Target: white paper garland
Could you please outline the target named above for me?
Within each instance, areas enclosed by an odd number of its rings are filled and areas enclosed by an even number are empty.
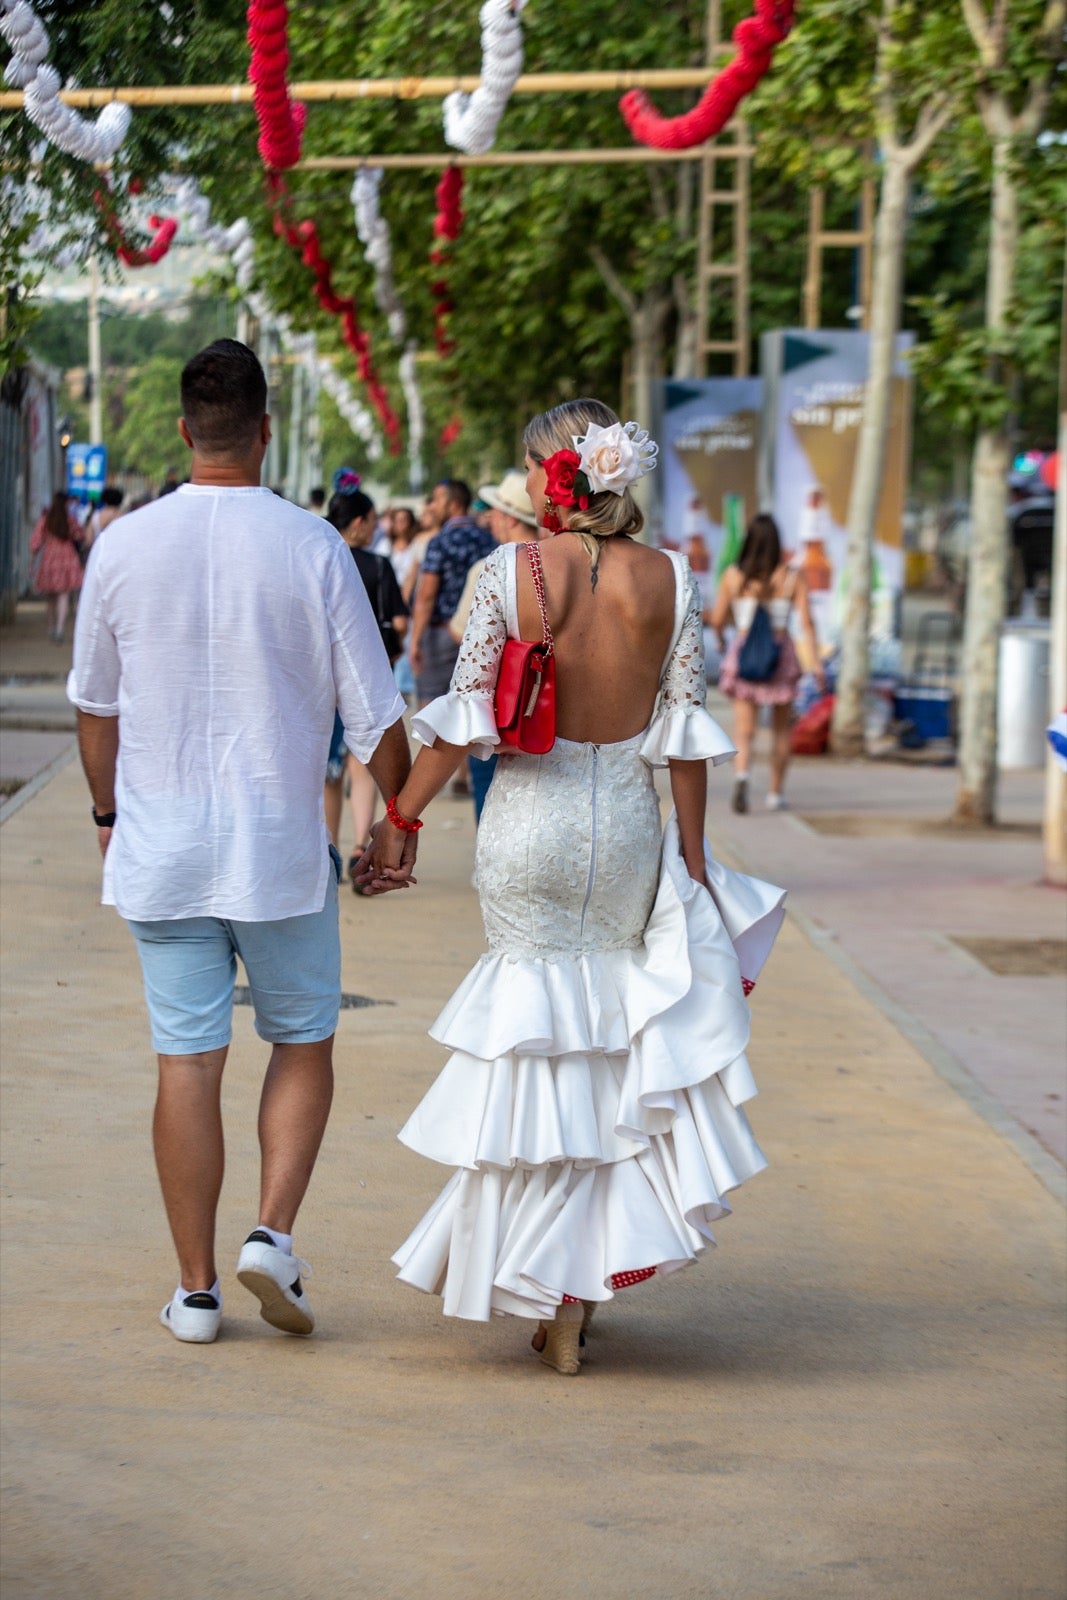
[[[324,357],[314,356],[319,381],[356,437],[363,441],[368,458],[373,461],[380,459],[383,449],[382,442],[371,413],[356,398],[349,384]],[[268,323],[277,332],[285,352],[304,355],[306,351],[303,341],[306,336],[294,333],[289,317],[275,313],[266,298],[258,290],[244,295],[246,305],[259,322]]]
[[[381,168],[363,168],[357,171],[350,194],[350,199],[354,209],[356,232],[364,247],[365,256],[375,272],[374,291],[375,301],[387,320],[390,335],[396,344],[402,344],[406,337],[406,315],[396,289],[392,266],[390,227],[380,212],[379,198],[382,175]]]
[[[380,191],[383,174],[381,168],[361,168],[356,174],[350,195],[354,211],[357,235],[364,246],[365,257],[375,271],[374,294],[376,303],[386,318],[390,334],[395,343],[405,347],[399,363],[399,374],[408,417],[408,442],[409,480],[413,493],[421,490],[423,477],[421,455],[424,432],[424,411],[416,373],[414,341],[408,342],[406,313],[397,291],[392,267],[391,236],[388,223],[380,212]]]
[[[468,154],[484,154],[492,148],[499,123],[523,66],[523,38],[520,16],[527,0],[486,0],[480,11],[482,53],[481,84],[471,95],[457,90],[446,97],[443,107],[445,140],[449,145]]]
[[[49,49],[48,34],[27,0],[0,0],[0,31],[14,53],[4,72],[5,81],[24,90],[24,112],[54,146],[84,161],[96,163],[110,160],[124,141],[133,115],[130,106],[122,102],[111,102],[102,109],[94,124],[58,99],[61,86],[59,75],[45,60]]]
[[[185,216],[190,232],[215,253],[228,256],[234,267],[237,285],[243,291],[248,289],[251,283],[254,269],[254,246],[250,227],[246,218],[240,218],[227,227],[209,222],[211,203],[200,191],[194,178],[183,178],[178,181],[174,196],[174,207]]]

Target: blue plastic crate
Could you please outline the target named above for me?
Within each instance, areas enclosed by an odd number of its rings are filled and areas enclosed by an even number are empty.
[[[952,719],[953,697],[952,691],[943,687],[931,687],[916,685],[904,685],[894,696],[894,714],[898,720],[911,722],[919,734],[925,739],[946,739],[952,737]]]

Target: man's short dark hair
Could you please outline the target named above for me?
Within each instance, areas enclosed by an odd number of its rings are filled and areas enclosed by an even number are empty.
[[[102,506],[117,508],[122,505],[124,498],[124,492],[119,486],[107,486],[101,491],[100,501]]]
[[[469,509],[472,498],[472,492],[469,486],[465,481],[448,478],[440,480],[440,486],[445,488],[451,501],[458,504],[462,513],[466,513]]]
[[[243,343],[228,338],[214,342],[189,361],[181,375],[181,397],[182,415],[196,447],[207,456],[236,457],[246,453],[257,437],[267,405],[267,385],[262,366],[253,351]]]

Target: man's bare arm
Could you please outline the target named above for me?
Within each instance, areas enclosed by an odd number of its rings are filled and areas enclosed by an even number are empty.
[[[99,717],[78,708],[77,715],[77,726],[80,757],[90,792],[93,808],[99,815],[115,812],[115,782],[119,741],[119,717]],[[101,854],[106,853],[111,834],[111,828],[99,828],[98,832]]]
[[[420,672],[422,664],[422,640],[426,630],[430,626],[441,583],[440,575],[436,573],[421,573],[415,597],[409,652],[412,668],[416,673]]]

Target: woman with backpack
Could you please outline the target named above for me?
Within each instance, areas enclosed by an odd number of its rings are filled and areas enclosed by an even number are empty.
[[[709,620],[726,652],[718,686],[734,703],[734,740],[737,750],[732,807],[737,814],[748,811],[748,776],[751,750],[761,705],[771,707],[772,727],[771,776],[766,803],[771,811],[784,808],[783,786],[790,755],[790,726],[801,669],[789,629],[790,615],[795,608],[820,688],[824,682],[805,580],[783,560],[778,526],[772,516],[760,513],[750,521],[737,563],[724,570]],[[723,629],[732,622],[737,632],[727,650]]]

